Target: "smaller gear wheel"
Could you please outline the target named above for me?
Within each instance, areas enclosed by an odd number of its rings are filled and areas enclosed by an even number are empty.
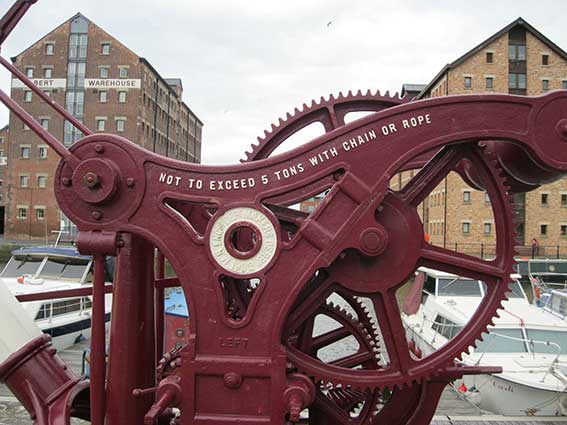
[[[327,301],[318,306],[300,326],[290,325],[296,330],[286,337],[288,344],[292,344],[314,358],[327,358],[326,362],[352,368],[375,369],[381,368],[378,335],[373,321],[363,303],[353,296],[344,292],[339,296],[343,299],[337,302]],[[362,390],[321,381],[317,386],[318,391],[314,403],[310,408],[310,419],[318,423],[359,425],[366,424],[375,413],[383,399],[382,391]],[[330,327],[325,331],[315,334],[314,326],[317,318],[323,318],[319,325]]]

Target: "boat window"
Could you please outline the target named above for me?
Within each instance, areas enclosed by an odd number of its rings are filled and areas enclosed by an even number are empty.
[[[524,298],[524,295],[520,285],[518,281],[514,280],[509,285],[510,290],[507,294],[508,298]]]
[[[436,280],[434,277],[430,276],[426,276],[426,280],[425,281],[423,290],[428,293],[432,295],[435,295],[435,286]]]
[[[514,353],[527,352],[526,346],[523,340],[523,336],[520,329],[506,329],[496,328],[491,330],[489,334],[483,333],[482,337],[484,341],[480,341],[477,345],[476,352],[503,353],[509,352]]]
[[[457,296],[466,297],[470,296],[475,297],[479,297],[482,295],[480,289],[479,283],[477,280],[461,279],[458,278],[454,279],[439,279],[438,296]]]
[[[92,303],[91,299],[87,297],[83,297],[82,300],[83,304],[83,308],[86,309],[92,308]]]
[[[24,275],[35,275],[36,272],[43,259],[43,258],[34,257],[28,256],[13,256],[10,260],[3,271],[1,277],[10,278],[18,277]]]
[[[567,285],[567,275],[565,274],[537,274],[532,276],[542,281],[547,284],[550,284],[563,286]]]
[[[547,308],[565,318],[567,311],[567,294],[564,292],[552,291],[551,297],[546,305]]]
[[[518,273],[522,275],[527,275],[529,271],[528,270],[528,262],[524,260],[519,260],[514,267],[514,270]]]
[[[81,299],[77,298],[78,299],[72,299],[54,302],[52,306],[52,316],[56,316],[65,314],[81,310]]]
[[[560,349],[562,354],[567,354],[567,332],[562,332],[546,330],[527,329],[527,333],[529,341],[530,348],[533,352],[538,353],[558,354],[558,350]],[[534,342],[531,341],[537,341],[545,343],[545,344]],[[558,348],[555,344],[559,345],[560,348]]]
[[[54,258],[50,257],[45,264],[38,277],[47,278],[80,280],[84,274],[88,261],[82,259],[58,258]]]
[[[440,315],[437,315],[433,324],[431,328],[448,339],[450,339],[457,335],[462,328],[462,326],[460,326],[448,319]]]
[[[35,318],[35,320],[39,320],[43,319],[48,318],[52,315],[51,314],[50,304],[42,304]]]
[[[529,266],[531,274],[538,273],[567,273],[567,262],[563,261],[548,261],[544,262],[530,262]]]

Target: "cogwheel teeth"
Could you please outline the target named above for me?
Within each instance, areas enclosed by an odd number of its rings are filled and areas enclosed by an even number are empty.
[[[271,130],[264,132],[264,136],[258,138],[258,144],[252,145],[250,154],[246,153],[245,157],[240,162],[247,162],[267,158],[289,135],[287,129],[293,126],[294,133],[308,126],[313,122],[316,114],[326,129],[334,129],[346,124],[343,119],[349,112],[368,111],[378,111],[405,103],[411,100],[408,96],[401,98],[397,93],[391,97],[388,90],[385,95],[381,95],[379,90],[373,94],[369,89],[364,95],[360,89],[354,96],[350,90],[346,96],[341,91],[338,96],[330,95],[328,101],[322,96],[319,101],[313,100],[309,106],[304,103],[302,109],[295,108],[293,113],[287,113],[285,119],[280,118],[277,124],[271,124]],[[337,118],[336,122],[333,117]]]

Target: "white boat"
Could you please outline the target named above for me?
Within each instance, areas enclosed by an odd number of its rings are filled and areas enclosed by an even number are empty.
[[[469,354],[464,354],[462,362],[466,365],[502,367],[503,373],[465,376],[457,385],[469,400],[485,411],[508,416],[558,416],[567,414],[567,324],[563,318],[550,314],[530,303],[518,280],[519,276],[513,276],[509,297],[489,331]],[[423,357],[432,353],[445,344],[463,328],[478,307],[485,293],[485,283],[429,269],[421,268],[420,272],[425,274],[421,303],[417,312],[411,311],[402,314],[408,340],[417,353]]]
[[[6,286],[15,297],[36,294],[43,294],[55,291],[69,290],[92,287],[93,275],[92,271],[93,261],[91,257],[81,255],[73,248],[51,247],[40,248],[35,247],[18,249],[12,252],[12,256],[0,274],[0,283]],[[22,307],[44,333],[51,335],[53,346],[59,350],[66,349],[82,339],[90,337],[91,331],[92,296],[86,295],[69,298],[21,302]],[[108,293],[105,297],[105,318],[108,326],[110,318],[112,295]]]

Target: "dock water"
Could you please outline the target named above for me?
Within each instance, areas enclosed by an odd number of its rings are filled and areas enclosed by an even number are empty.
[[[453,388],[447,387],[441,399],[435,416],[432,425],[567,425],[567,417],[547,418],[526,417],[516,418],[488,415],[483,415],[480,410],[461,398]],[[10,392],[6,386],[0,384],[0,425],[33,425],[33,422],[25,410]],[[59,353],[61,357],[77,374],[81,373],[83,350],[88,347],[88,340]],[[89,423],[75,419],[71,421],[73,425],[85,425]]]

